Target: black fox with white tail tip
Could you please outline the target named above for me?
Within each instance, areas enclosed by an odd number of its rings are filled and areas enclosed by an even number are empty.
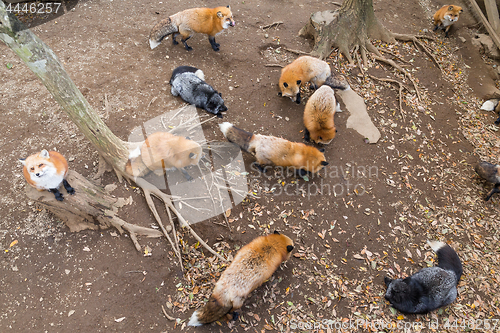
[[[228,111],[221,96],[216,90],[204,81],[204,75],[202,71],[194,67],[186,66],[180,66],[174,70],[170,82],[172,86],[171,91],[172,95],[181,97],[186,102],[194,105],[216,115],[220,118],[223,118],[221,112]]]
[[[404,279],[391,279],[385,276],[384,280],[387,287],[385,297],[391,304],[396,309],[404,313],[409,313],[424,314],[452,303],[457,298],[457,285],[463,272],[462,264],[456,252],[448,245],[442,242],[427,242],[437,254],[438,258],[438,266],[428,268],[424,268],[413,275]]]

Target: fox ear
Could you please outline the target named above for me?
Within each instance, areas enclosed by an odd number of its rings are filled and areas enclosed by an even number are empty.
[[[288,245],[287,247],[287,251],[290,252],[292,251],[294,247],[292,245]]]
[[[280,233],[276,230],[275,229],[274,234],[280,235]]]
[[[222,97],[221,93],[218,93],[220,97]]]
[[[324,153],[325,152],[325,148],[323,148],[319,149],[320,152]],[[320,140],[323,138],[319,137]]]
[[[26,165],[26,158],[22,158],[22,160],[20,157],[19,161],[24,165]]]
[[[288,86],[289,85],[285,82],[284,81],[283,85],[286,89]]]
[[[196,158],[196,154],[195,154],[191,152],[189,155],[190,160],[191,159],[195,159]]]
[[[407,284],[410,284],[411,278],[412,277],[408,277],[404,279],[403,278],[403,282]]]
[[[459,13],[463,13],[463,9],[462,8],[459,12]]]
[[[301,84],[301,80],[297,80],[297,84],[300,85]]]
[[[48,151],[44,149],[44,151],[43,149],[40,153],[40,157],[45,158],[49,158],[50,156]]]
[[[450,5],[448,9],[448,11],[453,11],[454,7],[453,5]]]
[[[220,18],[224,17],[223,16],[222,12],[220,11],[217,12],[217,17]]]
[[[384,277],[384,282],[387,287],[388,287],[393,280],[394,279],[392,279],[388,277]]]
[[[230,9],[230,5],[225,6]]]
[[[280,96],[281,98],[282,94],[281,92],[280,92],[278,92],[278,96]]]
[[[330,163],[327,163],[329,162],[323,161],[322,160],[321,165],[326,166]]]

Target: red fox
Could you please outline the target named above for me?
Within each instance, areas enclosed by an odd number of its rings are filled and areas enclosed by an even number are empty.
[[[348,83],[343,78],[339,78],[334,72],[333,76],[329,65],[325,61],[309,56],[301,56],[291,63],[282,69],[279,81],[279,85],[281,92],[277,94],[280,96],[289,97],[299,105],[301,101],[300,89],[301,85],[310,82],[314,85],[314,89],[318,89],[321,85],[326,84],[332,88],[345,90],[350,88]]]
[[[261,164],[268,165],[273,164],[277,166],[297,168],[296,169],[300,176],[304,176],[307,172],[316,173],[329,163],[325,159],[323,152],[314,147],[308,146],[302,143],[297,143],[276,137],[250,133],[236,127],[227,121],[219,125],[221,130],[228,141],[235,143],[248,152],[255,155],[256,159],[256,164],[260,171],[265,172]]]
[[[475,166],[475,170],[480,177],[494,184],[493,188],[484,200],[487,201],[491,198],[494,193],[500,193],[500,165],[496,165],[485,161],[482,161]]]
[[[129,174],[136,177],[141,177],[152,171],[159,175],[164,174],[165,170],[175,168],[180,170],[188,180],[193,180],[184,168],[190,165],[197,165],[202,155],[202,148],[197,142],[181,136],[177,136],[167,132],[158,132],[151,134],[142,144],[129,154],[129,160],[126,165],[125,171]]]
[[[306,104],[303,117],[304,124],[306,128],[304,137],[307,142],[311,140],[316,143],[328,144],[332,141],[336,134],[336,128],[334,122],[334,117],[337,106],[334,91],[329,86],[323,85],[310,97]]]
[[[438,10],[433,16],[435,28],[432,30],[435,31],[439,28],[445,30],[445,37],[448,37],[448,33],[452,25],[459,19],[460,13],[463,13],[462,7],[451,5],[445,5]]]
[[[57,201],[63,201],[63,195],[58,190],[62,182],[67,192],[72,195],[76,192],[70,185],[65,178],[68,171],[68,164],[64,156],[57,152],[53,151],[49,152],[45,149],[40,152],[32,155],[25,159],[20,159],[21,163],[24,165],[23,170],[24,177],[29,184],[40,191],[46,190],[54,194]]]
[[[149,41],[151,49],[157,47],[166,36],[173,34],[173,45],[178,44],[176,37],[180,34],[186,50],[193,50],[186,42],[194,33],[201,33],[209,35],[209,41],[214,51],[219,51],[219,44],[215,42],[215,36],[225,29],[235,26],[230,6],[226,7],[206,8],[194,8],[185,10],[177,13],[161,21],[154,26],[150,33]]]
[[[262,284],[273,274],[283,261],[289,260],[293,246],[293,242],[290,238],[275,231],[275,233],[266,236],[262,236],[255,239],[250,243],[241,248],[230,265],[222,274],[213,291],[206,305],[193,313],[188,324],[190,326],[200,326],[217,320],[227,314],[232,314],[234,319],[238,317],[235,311],[241,308],[245,299],[250,293]]]

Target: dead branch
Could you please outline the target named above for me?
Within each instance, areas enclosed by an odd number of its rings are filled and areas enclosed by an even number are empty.
[[[173,317],[169,315],[168,315],[163,305],[162,304],[162,309],[163,313],[167,319],[171,321],[175,321],[177,319]]]
[[[311,53],[306,52],[298,50],[291,49],[287,48],[284,47],[283,49],[289,52],[301,55],[310,55]]]
[[[475,0],[469,0],[470,3],[476,14],[481,20],[481,21],[487,30],[498,49],[500,49],[500,39],[499,37],[482,12],[477,3]]]
[[[266,25],[261,27],[261,29],[267,29],[272,27],[275,26],[277,27],[278,26],[281,24],[283,24],[283,21],[276,21],[278,22],[274,22],[270,24],[268,24]]]
[[[282,68],[285,66],[278,64],[266,64],[263,66],[268,67],[278,67]]]

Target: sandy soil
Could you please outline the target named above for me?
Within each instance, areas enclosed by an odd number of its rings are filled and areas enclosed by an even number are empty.
[[[249,180],[259,197],[247,199],[232,209],[228,229],[221,215],[193,225],[198,234],[217,250],[234,255],[237,249],[257,236],[277,229],[295,239],[296,255],[263,286],[253,293],[242,308],[240,321],[229,323],[224,321],[191,331],[232,331],[294,330],[290,323],[361,318],[423,323],[450,318],[481,319],[500,316],[497,295],[488,288],[498,285],[497,254],[498,197],[486,204],[480,200],[490,188],[476,177],[471,166],[479,157],[498,163],[498,135],[495,129],[475,130],[468,127],[483,93],[481,87],[495,78],[491,62],[486,62],[471,44],[474,21],[466,11],[447,39],[432,33],[430,16],[442,3],[405,1],[387,7],[375,0],[375,13],[387,28],[398,32],[434,36],[437,40],[428,42],[443,63],[445,77],[429,58],[410,44],[380,45],[404,60],[400,63],[416,77],[424,99],[418,102],[414,91],[405,92],[403,110],[400,114],[397,88],[362,78],[357,67],[350,66],[334,52],[330,61],[366,101],[371,118],[382,133],[382,139],[375,145],[367,144],[361,136],[345,126],[348,112],[335,115],[338,133],[324,155],[330,163],[322,177],[306,181],[269,172],[266,178],[250,168],[252,156],[243,154]],[[41,83],[11,50],[0,44],[0,109],[4,115],[0,128],[0,165],[2,169],[0,240],[0,332],[102,332],[156,332],[184,330],[185,320],[205,301],[224,266],[202,250],[188,233],[180,232],[186,272],[182,273],[166,239],[140,241],[152,249],[151,257],[137,252],[129,238],[111,230],[72,233],[59,221],[27,200],[19,159],[44,148],[58,150],[66,156],[72,169],[90,178],[98,171],[98,154],[63,112]],[[188,52],[180,45],[172,46],[169,39],[151,51],[146,38],[155,22],[185,8],[220,5],[213,1],[139,1],[93,0],[76,2],[70,12],[31,28],[53,50],[89,102],[115,134],[126,141],[134,128],[184,104],[170,94],[168,82],[173,69],[184,64],[203,69],[207,82],[221,92],[229,109],[224,119],[252,132],[281,136],[302,143],[302,105],[277,97],[279,68],[265,66],[271,64],[285,65],[298,56],[284,48],[309,52],[312,43],[296,35],[314,11],[336,8],[331,2],[255,0],[230,3],[237,26],[219,34],[220,52],[213,52],[206,37],[198,34],[188,41],[194,51]],[[434,256],[424,244],[427,238],[449,241],[464,261],[465,273],[459,286],[460,296],[454,305],[427,316],[398,316],[384,299],[383,276],[405,276],[432,262]],[[122,208],[121,218],[147,227],[156,224],[139,190],[108,173],[100,180],[103,185],[117,183],[114,195],[133,198],[133,204]],[[403,79],[389,67],[371,61],[369,75]],[[203,125],[207,140],[224,141],[216,120]],[[477,113],[482,125],[488,126],[498,117],[491,113]],[[169,321],[162,313],[162,304],[170,315],[181,320]],[[281,21],[281,25],[264,30],[261,26]],[[480,140],[487,134],[491,139],[486,147]],[[110,103],[110,113],[104,107],[105,93]]]

